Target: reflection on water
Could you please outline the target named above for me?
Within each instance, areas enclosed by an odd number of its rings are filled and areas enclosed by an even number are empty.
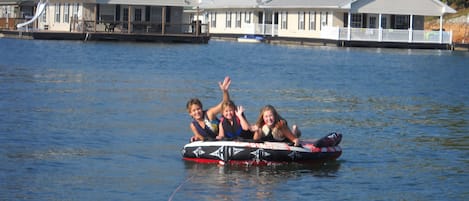
[[[179,200],[185,200],[189,199],[196,200],[274,200],[290,198],[287,190],[289,181],[293,180],[296,181],[307,180],[311,180],[311,176],[319,179],[324,177],[329,178],[335,177],[340,168],[340,161],[329,162],[322,164],[287,164],[267,166],[229,166],[206,164],[200,164],[186,161],[184,164],[186,171],[186,179],[173,193],[170,199]],[[309,193],[310,189],[305,186],[300,186],[296,185],[294,191]],[[209,193],[199,193],[201,192],[211,192]]]

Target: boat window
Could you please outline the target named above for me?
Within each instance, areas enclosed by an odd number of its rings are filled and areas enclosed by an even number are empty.
[[[231,28],[231,17],[232,13],[230,12],[226,12],[226,28]]]
[[[305,12],[299,12],[298,15],[298,30],[304,30],[305,28]]]
[[[211,27],[216,28],[216,17],[217,13],[216,12],[212,12],[210,15],[211,21],[210,19],[211,25]]]
[[[351,14],[351,27],[354,28],[361,28],[362,26],[362,14]]]
[[[64,6],[64,17],[63,21],[66,23],[70,22],[69,21],[70,15],[69,17],[70,8],[70,4],[66,3]]]
[[[136,9],[135,8],[134,21],[142,21],[142,9],[138,9],[140,8]]]
[[[55,22],[60,22],[60,3],[56,3],[55,6]]]
[[[287,19],[288,12],[282,12],[281,15],[281,29],[286,29],[288,28]]]
[[[251,16],[252,12],[245,12],[245,23],[246,23],[250,24],[251,22]]]
[[[309,30],[316,30],[316,24],[315,20],[316,16],[316,12],[314,11],[310,12],[309,13]]]

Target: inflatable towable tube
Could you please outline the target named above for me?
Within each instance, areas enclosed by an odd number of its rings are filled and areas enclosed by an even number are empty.
[[[185,145],[181,152],[184,160],[202,163],[237,164],[256,165],[265,165],[279,163],[299,162],[300,163],[314,163],[334,160],[341,156],[342,150],[339,144],[342,138],[341,133],[332,133],[318,140],[301,140],[301,146],[297,147],[283,142],[259,142],[237,141],[196,141]]]

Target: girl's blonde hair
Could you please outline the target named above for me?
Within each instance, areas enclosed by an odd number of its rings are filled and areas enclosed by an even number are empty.
[[[234,109],[235,110],[236,110],[236,106],[232,100],[227,100],[229,101],[224,101],[221,106],[221,110],[223,111],[227,108],[231,108],[230,107]]]
[[[274,124],[276,128],[280,128],[281,127],[285,124],[281,117],[276,110],[272,105],[267,105],[262,108],[261,107],[260,113],[257,119],[256,124],[259,128],[263,128],[262,127],[265,123],[263,119],[263,114],[267,111],[271,111],[274,117]]]

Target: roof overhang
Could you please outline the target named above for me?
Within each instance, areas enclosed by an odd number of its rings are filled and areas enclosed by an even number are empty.
[[[97,2],[95,3],[106,4],[113,4],[132,5],[138,5],[157,6],[178,6],[176,7],[185,6],[192,6],[190,5],[194,3],[192,0],[94,0]]]
[[[22,0],[0,0],[0,5],[34,5],[35,3],[35,1],[31,0],[26,0],[28,1]]]
[[[383,14],[406,15],[436,16],[440,16],[449,13],[456,13],[456,11],[450,7],[443,3],[438,0],[411,0],[413,1],[405,0],[357,0],[353,2],[352,1],[350,11],[353,13],[364,13]]]
[[[262,8],[279,9],[285,8],[290,9],[299,9],[303,8],[308,9],[347,9],[350,7],[350,3],[354,0],[269,0],[269,1],[265,3],[258,6]]]

